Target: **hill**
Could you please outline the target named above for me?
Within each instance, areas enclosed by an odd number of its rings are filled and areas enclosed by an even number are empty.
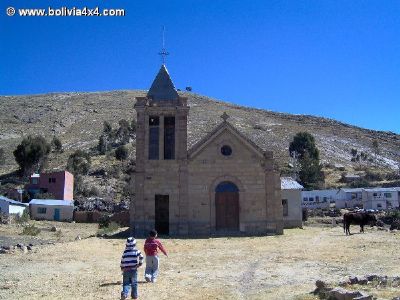
[[[286,167],[289,160],[288,146],[295,134],[300,131],[308,131],[314,135],[328,176],[328,182],[334,183],[341,175],[333,169],[333,165],[340,164],[349,172],[367,167],[372,167],[379,171],[397,170],[400,163],[400,135],[390,132],[376,131],[357,127],[329,119],[305,115],[295,115],[239,106],[192,93],[183,93],[189,100],[190,110],[188,124],[188,148],[221,122],[220,115],[226,111],[230,117],[229,121],[263,149],[273,150],[280,167]],[[55,93],[39,95],[13,96],[0,96],[0,148],[5,149],[6,161],[0,168],[0,175],[17,169],[12,152],[24,137],[29,134],[42,134],[49,140],[55,135],[61,139],[65,152],[58,155],[52,154],[47,169],[56,169],[65,168],[68,156],[77,149],[87,150],[95,148],[103,128],[103,122],[108,121],[116,128],[120,119],[132,120],[136,118],[134,106],[136,96],[144,95],[146,91],[112,91],[110,92],[78,93]],[[95,155],[92,170],[112,168],[116,171],[120,165],[111,155]],[[361,163],[351,161],[352,155],[349,151],[353,148],[368,154],[369,160]],[[379,154],[375,153],[372,145],[374,140],[378,142]],[[118,183],[118,176],[114,176],[114,183],[106,183],[112,186]],[[131,151],[134,160],[134,139]]]

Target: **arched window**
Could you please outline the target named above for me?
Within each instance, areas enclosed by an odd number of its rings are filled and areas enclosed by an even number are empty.
[[[223,182],[222,182],[215,188],[215,192],[239,192],[239,190],[237,186],[234,183],[227,181]]]

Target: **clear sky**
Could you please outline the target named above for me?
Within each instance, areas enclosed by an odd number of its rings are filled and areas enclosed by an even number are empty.
[[[238,104],[282,112],[323,116],[366,128],[391,131],[400,133],[400,1],[351,1],[347,0],[291,1],[229,1],[215,0],[179,1],[89,0],[85,1],[57,0],[0,0],[0,95],[11,95],[77,91],[102,91],[122,89],[148,89],[160,66],[161,59],[157,54],[162,47],[161,36],[162,26],[166,25],[166,47],[170,54],[167,59],[167,66],[177,88],[192,86],[194,92]],[[17,8],[77,7],[124,8],[126,17],[23,17],[6,15],[6,8],[11,6]]]

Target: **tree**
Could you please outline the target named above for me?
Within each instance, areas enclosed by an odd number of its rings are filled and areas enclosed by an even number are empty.
[[[116,159],[121,160],[126,160],[128,158],[129,154],[128,149],[123,144],[116,149],[115,154]]]
[[[62,145],[61,141],[58,137],[54,136],[51,142],[51,146],[54,151],[57,152],[62,152],[63,148],[62,150]]]
[[[120,126],[117,132],[117,137],[120,141],[123,146],[129,142],[130,134],[130,125],[128,121],[124,119],[121,119],[119,122],[119,126]]]
[[[301,160],[307,151],[309,158],[319,160],[319,151],[315,144],[315,140],[314,138],[310,133],[306,132],[300,132],[295,135],[293,141],[290,143],[289,150],[290,155],[294,150],[296,154],[297,152],[297,157]]]
[[[106,134],[110,134],[112,132],[112,128],[111,124],[107,121],[104,121],[103,124],[103,132]]]
[[[4,149],[0,148],[0,165],[4,165],[5,163],[5,154]]]
[[[91,159],[89,154],[81,150],[76,150],[68,159],[67,166],[67,170],[71,172],[74,176],[81,175],[85,175],[89,172],[91,164]]]
[[[104,155],[108,151],[111,149],[111,144],[108,139],[108,137],[104,134],[100,136],[99,140],[98,145],[97,147],[99,152]]]
[[[130,129],[131,133],[136,133],[137,123],[135,119],[132,119]]]
[[[289,146],[289,153],[291,157],[296,157],[300,165],[300,170],[299,175],[300,181],[305,188],[319,188],[320,183],[324,181],[324,175],[322,171],[322,167],[319,161],[319,151],[315,144],[315,139],[310,133],[306,132],[299,132],[294,136],[293,140]]]
[[[374,151],[375,156],[375,160],[377,163],[377,156],[378,156],[380,152],[379,148],[379,144],[377,140],[375,139],[374,138],[372,145],[372,147]]]
[[[20,168],[21,173],[25,176],[28,175],[34,171],[41,171],[45,163],[50,152],[51,148],[50,144],[46,141],[44,137],[40,136],[28,136],[22,140],[21,144],[18,145],[16,149],[13,153],[16,161]]]

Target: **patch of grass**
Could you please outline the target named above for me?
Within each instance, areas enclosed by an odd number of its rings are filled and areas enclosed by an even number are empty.
[[[32,224],[33,225],[28,225],[24,227],[22,233],[20,234],[25,235],[36,236],[42,231],[39,228]]]
[[[110,234],[116,232],[119,228],[120,227],[118,223],[114,222],[110,222],[108,225],[100,228],[97,233],[99,235],[106,234]]]

